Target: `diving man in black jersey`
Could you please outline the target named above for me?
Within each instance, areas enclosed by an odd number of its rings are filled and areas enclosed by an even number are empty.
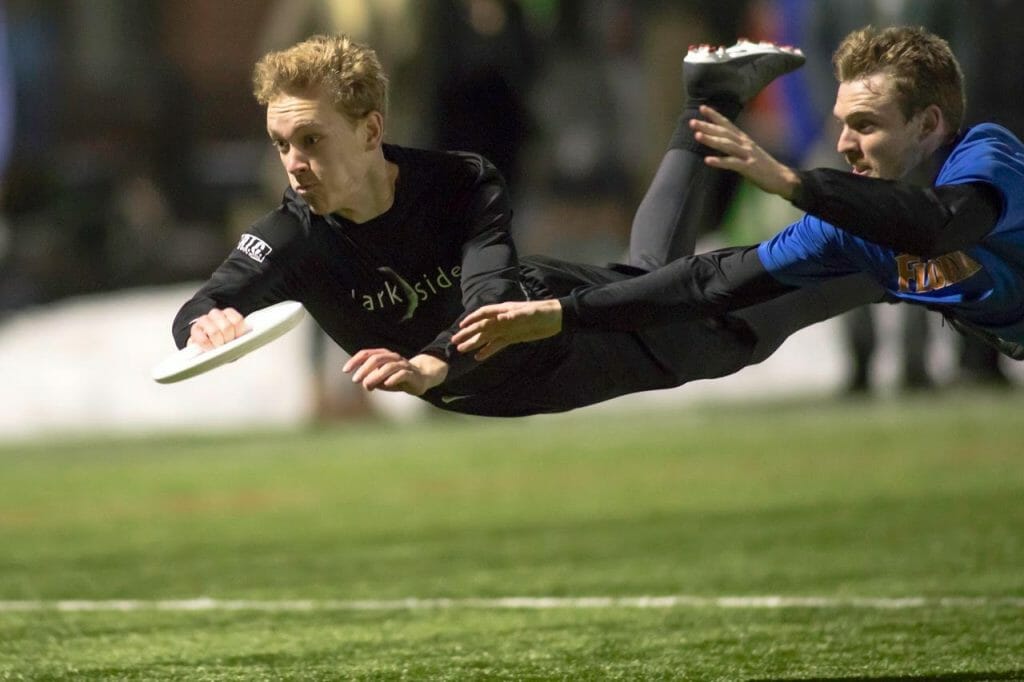
[[[642,274],[691,253],[700,226],[717,221],[706,195],[715,169],[709,168],[688,124],[705,103],[733,118],[763,86],[804,62],[798,51],[744,41],[729,49],[694,48],[683,62],[688,100],[677,131],[633,222],[629,263],[608,268],[541,258],[518,258],[510,233],[510,208],[502,178],[488,161],[475,154],[418,150],[384,143],[388,81],[373,50],[344,36],[317,36],[286,50],[267,54],[255,65],[254,93],[267,110],[267,129],[290,183],[280,206],[253,225],[207,283],[180,310],[172,326],[176,342],[210,348],[243,334],[242,316],[279,300],[299,300],[334,341],[353,356],[343,369],[367,390],[404,391],[445,409],[477,415],[515,416],[572,409],[629,393],[677,386],[691,380],[727,375],[764,358],[795,329],[876,298],[873,291],[840,283],[797,291],[798,302],[784,299],[762,308],[639,331],[568,335],[517,346],[484,363],[458,351],[451,339],[465,315],[487,304],[564,296],[581,285],[604,284]],[[772,307],[806,311],[801,318],[775,315]]]

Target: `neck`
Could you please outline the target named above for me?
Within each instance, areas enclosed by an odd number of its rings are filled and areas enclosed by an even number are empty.
[[[372,167],[367,175],[363,199],[358,206],[343,207],[335,212],[353,223],[362,223],[373,219],[387,212],[393,206],[399,169],[395,163],[388,161],[381,155],[380,162]]]
[[[924,187],[932,185],[942,167],[955,145],[958,138],[954,137],[941,144],[907,173],[904,179],[913,184]]]

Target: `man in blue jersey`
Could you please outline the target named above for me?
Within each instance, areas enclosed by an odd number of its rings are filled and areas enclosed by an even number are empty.
[[[564,329],[633,329],[696,316],[736,310],[779,296],[798,287],[856,273],[867,273],[886,289],[888,300],[923,305],[941,312],[956,329],[985,340],[1016,360],[1024,359],[1024,144],[999,125],[983,124],[961,131],[965,89],[960,67],[945,41],[921,28],[897,27],[880,30],[870,27],[848,34],[832,59],[839,84],[834,113],[843,128],[836,145],[853,172],[824,169],[797,171],[776,161],[731,122],[706,106],[700,110],[707,120],[691,122],[695,140],[721,154],[706,156],[708,166],[738,172],[765,191],[779,195],[809,213],[764,243],[682,258],[645,276],[604,286],[581,288],[558,300],[488,306],[466,317],[455,340],[460,350],[484,359],[510,344],[547,337]]]

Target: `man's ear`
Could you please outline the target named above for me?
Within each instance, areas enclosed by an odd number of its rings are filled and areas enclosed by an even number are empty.
[[[382,114],[377,111],[372,111],[365,116],[362,122],[362,126],[364,133],[364,143],[366,151],[371,151],[379,147],[383,143],[384,121]]]
[[[920,118],[920,139],[923,140],[938,132],[945,134],[947,128],[944,116],[938,105],[932,104],[927,107],[918,114]]]

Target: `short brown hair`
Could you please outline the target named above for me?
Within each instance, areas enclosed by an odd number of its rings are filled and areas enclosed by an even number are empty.
[[[933,104],[938,106],[952,129],[957,131],[962,125],[966,103],[962,70],[947,42],[923,28],[906,26],[881,29],[869,26],[846,35],[833,56],[836,77],[841,83],[885,73],[891,76],[897,92],[901,109],[907,119]]]
[[[374,50],[343,35],[332,36],[316,35],[287,49],[266,54],[256,63],[253,73],[253,92],[258,102],[262,105],[283,94],[307,93],[311,90],[319,90],[330,97],[337,111],[352,120],[361,119],[372,111],[377,111],[386,116],[388,101],[388,79]]]

